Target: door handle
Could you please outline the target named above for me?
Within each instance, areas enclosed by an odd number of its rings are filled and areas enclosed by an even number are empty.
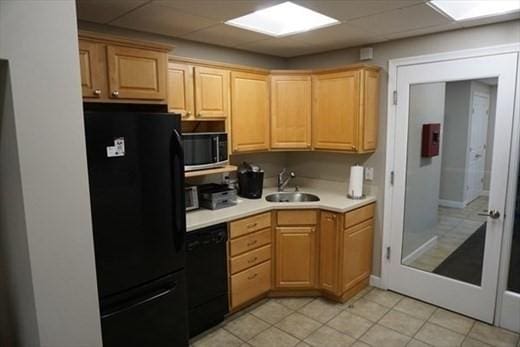
[[[499,211],[497,210],[491,209],[491,210],[479,213],[478,214],[478,215],[483,216],[489,217],[493,219],[497,219],[500,218],[501,215]]]

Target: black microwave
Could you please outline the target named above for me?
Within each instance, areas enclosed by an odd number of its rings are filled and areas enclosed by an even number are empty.
[[[185,171],[189,171],[205,169],[218,167],[226,165],[228,162],[228,138],[227,133],[221,132],[206,132],[204,133],[183,133],[182,138],[184,151]]]

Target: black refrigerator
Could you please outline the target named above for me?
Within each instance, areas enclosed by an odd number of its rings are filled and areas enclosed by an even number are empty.
[[[183,151],[180,136],[180,119],[178,115],[164,113],[122,112],[87,112],[85,114],[85,127],[95,254],[103,340],[104,347],[188,346],[187,308],[185,276],[185,253],[184,248],[185,226],[184,173]]]

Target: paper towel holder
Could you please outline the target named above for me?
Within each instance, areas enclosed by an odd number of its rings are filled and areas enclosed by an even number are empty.
[[[361,196],[357,197],[355,197],[349,194],[347,194],[347,196],[349,199],[356,200],[361,200],[366,198],[366,194],[362,194]]]

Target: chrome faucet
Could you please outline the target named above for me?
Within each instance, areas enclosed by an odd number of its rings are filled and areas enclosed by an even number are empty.
[[[278,191],[282,193],[290,181],[291,179],[295,178],[295,173],[291,171],[290,173],[285,167],[278,175],[278,183],[277,181],[278,187]]]

